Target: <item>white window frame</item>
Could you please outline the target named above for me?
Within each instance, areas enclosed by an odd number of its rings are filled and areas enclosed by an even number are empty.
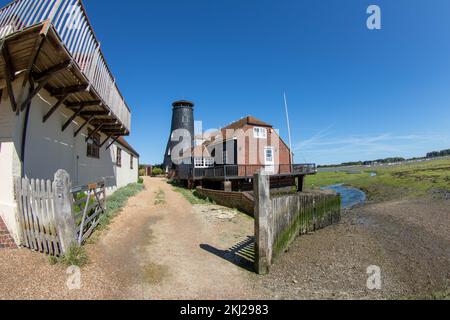
[[[265,164],[273,165],[274,163],[274,148],[272,147],[265,147],[264,152],[265,160]],[[272,152],[271,153],[271,157],[269,161],[268,159],[268,151]]]
[[[265,147],[264,152],[265,170],[265,171],[269,173],[273,173],[275,170],[275,151],[274,147],[268,146],[269,147]],[[268,156],[268,152],[270,149],[271,154],[271,158],[269,160]]]
[[[267,139],[267,129],[262,127],[255,127],[253,128],[254,138],[259,139]]]
[[[214,165],[214,158],[207,158],[195,157],[194,160],[194,167],[197,168],[206,168],[213,167]]]

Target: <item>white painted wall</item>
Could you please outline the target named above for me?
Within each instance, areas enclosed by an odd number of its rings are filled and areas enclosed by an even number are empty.
[[[134,159],[133,169],[130,168],[130,151],[116,142],[110,149],[106,149],[110,142],[106,143],[101,149],[100,159],[96,159],[87,157],[87,145],[85,141],[88,131],[87,127],[74,139],[74,133],[84,121],[77,118],[64,132],[60,131],[63,125],[71,115],[70,111],[65,108],[59,108],[46,123],[42,122],[43,117],[57,101],[48,94],[45,90],[41,90],[40,94],[33,99],[30,110],[25,149],[24,174],[27,178],[53,180],[55,172],[60,169],[66,170],[70,175],[74,186],[88,184],[106,179],[109,187],[108,193],[126,185],[137,182],[138,176],[138,158]],[[23,113],[18,117],[12,112],[7,95],[4,90],[0,105],[0,141],[2,141],[2,151],[0,151],[0,212],[11,232],[15,229],[15,217],[14,212],[15,204],[12,190],[13,176],[20,176],[21,172],[19,157],[23,124]],[[116,152],[118,145],[122,150],[122,167],[118,168],[116,164]],[[101,141],[108,138],[102,134]],[[14,85],[17,87],[18,79]]]

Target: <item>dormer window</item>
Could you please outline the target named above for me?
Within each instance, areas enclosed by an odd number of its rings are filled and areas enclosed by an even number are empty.
[[[253,129],[254,133],[254,137],[257,139],[267,139],[267,130],[266,128],[258,127],[254,127]]]

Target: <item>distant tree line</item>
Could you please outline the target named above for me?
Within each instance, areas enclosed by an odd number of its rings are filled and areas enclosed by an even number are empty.
[[[427,154],[426,158],[434,158],[439,157],[450,156],[450,149],[446,149],[448,150],[437,151],[431,152]]]
[[[321,165],[317,167],[322,168],[338,167],[359,166],[366,166],[378,164],[399,163],[399,162],[419,160],[434,158],[448,156],[450,156],[450,149],[439,151],[430,152],[425,157],[419,157],[407,159],[400,157],[393,157],[389,158],[381,159],[366,161],[348,162],[336,165]]]

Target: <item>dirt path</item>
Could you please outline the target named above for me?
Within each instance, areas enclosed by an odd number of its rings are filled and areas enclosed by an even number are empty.
[[[252,273],[225,259],[232,260],[233,256],[227,255],[227,250],[253,234],[253,223],[251,219],[232,210],[216,209],[219,214],[214,216],[214,207],[192,206],[182,195],[174,191],[165,179],[147,179],[145,183],[146,189],[134,198],[130,199],[126,208],[113,222],[107,231],[103,232],[95,244],[87,245],[87,251],[91,260],[88,266],[82,269],[82,290],[68,290],[66,286],[67,277],[65,266],[50,266],[45,257],[25,249],[12,251],[0,250],[0,298],[60,299],[227,299],[254,298],[258,296],[251,281]]]

